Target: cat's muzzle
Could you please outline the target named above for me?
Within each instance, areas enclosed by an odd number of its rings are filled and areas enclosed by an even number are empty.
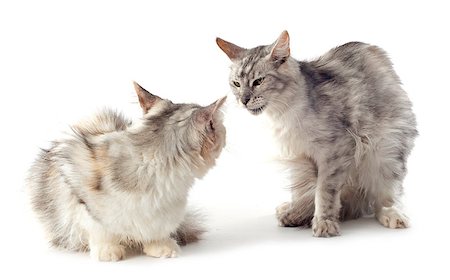
[[[247,106],[247,109],[250,113],[254,115],[258,115],[261,114],[266,107],[266,105],[262,105],[261,107],[255,108],[248,108]]]

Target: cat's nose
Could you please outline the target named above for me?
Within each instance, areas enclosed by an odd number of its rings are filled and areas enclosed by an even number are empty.
[[[251,99],[251,95],[249,94],[245,94],[241,97],[241,101],[244,105],[248,105],[247,104],[250,100]]]

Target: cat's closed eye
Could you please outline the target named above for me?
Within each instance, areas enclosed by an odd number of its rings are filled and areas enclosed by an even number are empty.
[[[240,87],[240,83],[236,81],[233,81],[233,85],[236,87]]]
[[[253,87],[255,87],[261,85],[264,80],[264,77],[261,77],[253,81]]]
[[[213,121],[211,120],[210,119],[209,125],[209,129],[213,131],[215,130]]]

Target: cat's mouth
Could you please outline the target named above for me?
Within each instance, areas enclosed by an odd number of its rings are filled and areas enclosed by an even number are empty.
[[[253,109],[247,108],[249,112],[253,114],[253,115],[257,115],[261,113],[262,113],[266,106],[264,105],[258,108]]]

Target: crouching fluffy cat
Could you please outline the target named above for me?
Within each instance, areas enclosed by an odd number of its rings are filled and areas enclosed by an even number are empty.
[[[314,236],[323,237],[339,235],[339,220],[352,219],[373,212],[382,225],[392,228],[403,228],[408,226],[408,218],[399,210],[399,199],[402,192],[402,183],[406,173],[406,164],[417,134],[415,116],[412,111],[412,105],[398,78],[385,52],[378,47],[360,42],[351,42],[335,48],[314,61],[298,61],[290,56],[289,37],[285,30],[274,44],[245,49],[217,37],[217,43],[232,61],[230,85],[238,101],[252,114],[266,113],[273,121],[275,135],[279,140],[285,161],[292,173],[292,201],[282,204],[277,210],[277,216],[281,226],[312,226]]]
[[[135,83],[135,88],[144,114],[142,119],[135,123],[110,110],[103,110],[92,118],[73,126],[72,131],[66,139],[55,141],[49,150],[43,150],[31,168],[28,183],[33,208],[45,226],[52,244],[71,250],[90,250],[91,256],[102,261],[116,261],[124,258],[127,248],[141,248],[145,254],[155,257],[175,257],[179,251],[179,246],[197,240],[203,231],[193,215],[186,213],[187,195],[196,178],[202,178],[213,165],[225,144],[225,128],[222,122],[222,114],[219,110],[226,98],[221,99],[206,107],[193,104],[175,104],[150,93]]]

